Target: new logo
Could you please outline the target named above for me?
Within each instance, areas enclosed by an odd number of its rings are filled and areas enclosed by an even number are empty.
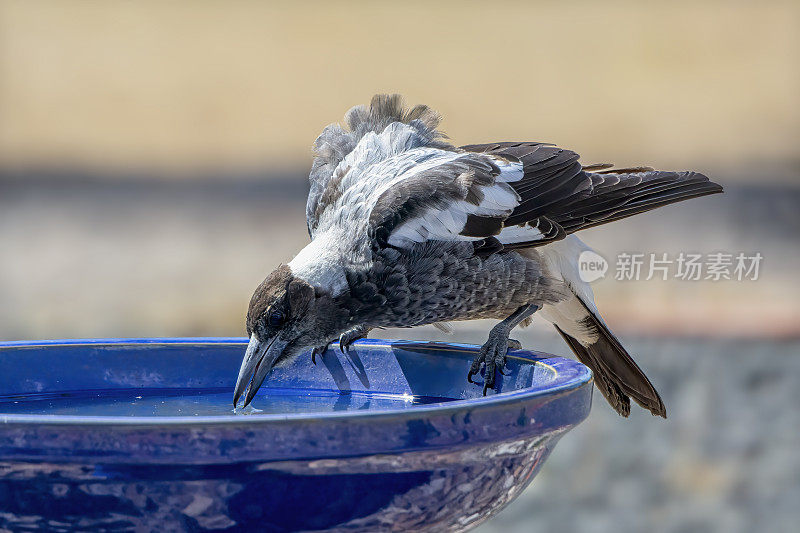
[[[589,283],[593,282],[604,277],[609,267],[608,262],[601,256],[595,252],[590,250],[586,250],[579,255],[578,262],[579,277],[583,281]]]

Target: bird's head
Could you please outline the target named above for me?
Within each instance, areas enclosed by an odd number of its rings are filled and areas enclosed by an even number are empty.
[[[282,265],[275,270],[257,287],[250,301],[246,319],[247,334],[250,340],[239,372],[234,395],[234,407],[249,385],[244,405],[250,403],[266,377],[275,366],[291,361],[308,348],[323,345],[341,329],[339,322],[346,319],[337,312],[329,295],[316,289],[306,281],[294,275],[289,265]]]

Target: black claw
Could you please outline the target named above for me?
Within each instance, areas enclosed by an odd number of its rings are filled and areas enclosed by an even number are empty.
[[[480,372],[481,366],[484,363],[486,354],[486,350],[482,347],[478,354],[474,359],[469,370],[467,379],[469,383],[478,384],[471,378]]]
[[[361,328],[355,328],[344,333],[340,335],[339,340],[339,347],[342,354],[348,354],[352,344],[356,341],[365,337],[366,331],[370,331],[367,329],[365,330]]]
[[[508,350],[512,351],[515,350],[520,350],[522,349],[522,345],[520,341],[513,339],[509,339],[508,342]]]
[[[321,358],[323,355],[327,350],[329,345],[324,345],[326,346],[317,347],[313,348],[311,354],[312,359],[312,363],[315,365],[317,364],[316,357],[318,354]]]

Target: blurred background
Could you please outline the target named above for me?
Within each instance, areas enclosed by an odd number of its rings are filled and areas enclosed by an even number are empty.
[[[182,1],[178,2],[0,1],[0,340],[75,337],[242,335],[248,296],[268,271],[288,260],[307,242],[304,208],[312,143],[323,127],[378,92],[402,92],[410,104],[426,103],[444,114],[443,128],[456,144],[505,140],[546,140],[579,152],[583,162],[701,170],[726,187],[726,194],[695,200],[582,233],[582,237],[612,263],[611,272],[594,285],[600,310],[663,394],[671,418],[663,422],[637,409],[627,421],[616,416],[599,395],[590,418],[563,439],[537,480],[514,504],[478,532],[792,531],[800,517],[800,288],[796,272],[800,262],[800,10],[798,2],[580,2],[296,3]],[[762,253],[759,279],[742,281],[615,281],[613,259],[620,253]],[[484,342],[489,323],[466,323],[448,337],[432,328],[379,332],[379,336]],[[536,323],[516,336],[527,346],[566,356],[570,351],[547,325]]]

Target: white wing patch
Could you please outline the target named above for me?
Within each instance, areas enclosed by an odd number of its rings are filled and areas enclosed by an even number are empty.
[[[471,241],[481,240],[485,237],[469,237],[461,234],[467,222],[469,215],[477,215],[498,218],[506,218],[519,204],[519,196],[510,186],[502,182],[498,182],[491,186],[481,188],[484,197],[478,206],[463,200],[453,202],[443,209],[426,209],[424,214],[406,221],[396,227],[388,239],[390,246],[405,247],[428,240],[439,240],[452,241],[456,240]]]
[[[526,225],[517,225],[503,228],[500,234],[495,237],[503,244],[510,244],[524,242],[530,242],[539,240],[543,238],[543,233],[535,226]]]
[[[484,237],[468,237],[460,234],[466,224],[468,215],[478,215],[503,218],[508,217],[519,204],[520,198],[514,189],[508,184],[521,180],[524,175],[522,164],[499,158],[491,157],[501,171],[494,185],[480,188],[485,197],[478,206],[464,201],[453,202],[446,209],[426,210],[424,215],[407,221],[396,227],[388,241],[391,246],[405,247],[428,240],[453,240],[476,241]],[[535,242],[544,238],[544,233],[535,225],[524,224],[506,227],[495,237],[503,244],[510,244],[524,242]],[[431,168],[440,162],[425,167]]]
[[[523,173],[521,164],[497,158],[492,158],[501,171],[494,184],[480,188],[483,198],[478,205],[462,200],[452,202],[444,208],[438,209],[428,208],[422,215],[406,221],[396,227],[388,239],[390,246],[406,247],[429,240],[439,240],[452,241],[456,240],[477,241],[485,238],[460,235],[470,215],[498,218],[504,218],[510,215],[520,202],[519,195],[508,183],[522,179]],[[468,157],[470,154],[456,153],[456,157],[434,158],[410,172],[396,178],[392,184],[411,177],[422,171],[431,169],[447,161],[453,161],[461,157]],[[385,187],[381,192],[389,188]]]

